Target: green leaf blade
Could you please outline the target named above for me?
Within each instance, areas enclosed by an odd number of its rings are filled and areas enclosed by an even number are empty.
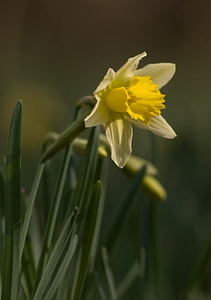
[[[32,189],[29,201],[24,218],[23,222],[23,226],[21,234],[20,252],[20,256],[22,256],[24,246],[29,225],[32,213],[32,211],[35,199],[36,199],[37,192],[40,184],[40,180],[41,180],[45,165],[44,163],[43,163],[39,165],[37,171],[32,188]]]
[[[75,235],[71,240],[71,235],[72,235],[77,213],[77,209],[69,218],[66,223],[55,245],[51,255],[41,278],[37,288],[34,295],[33,300],[42,300],[45,294],[45,299],[50,299],[50,297],[58,286],[59,282],[57,281],[62,279],[62,277],[66,271],[66,269],[71,261],[73,255],[76,248],[77,242],[77,238]]]
[[[82,165],[80,169],[77,186],[75,190],[73,199],[72,204],[73,207],[78,206],[80,211],[84,211],[88,205],[90,195],[92,190],[95,173],[97,165],[98,153],[99,138],[100,128],[96,127],[92,129],[87,147],[86,152],[83,159]],[[86,201],[84,200],[86,197]]]
[[[102,256],[104,265],[105,273],[106,277],[111,300],[117,300],[117,291],[114,280],[113,273],[110,266],[109,261],[108,252],[107,254],[107,250],[104,246],[102,249]]]
[[[4,264],[4,230],[2,224],[3,226],[3,221],[5,213],[5,183],[4,176],[0,167],[0,246],[1,244],[0,251],[0,287],[2,287],[2,280]],[[1,289],[0,292],[1,294]]]
[[[95,232],[95,228],[97,217],[99,203],[101,191],[101,182],[97,181],[94,187],[91,199],[89,208],[87,213],[85,222],[84,227],[87,230],[84,230],[82,240],[78,262],[78,268],[72,293],[71,300],[77,300],[81,299],[83,288],[86,278],[88,270],[90,263],[90,257],[91,251],[93,244],[93,240]]]
[[[57,182],[49,213],[45,230],[43,242],[42,249],[39,261],[38,269],[36,275],[35,286],[35,290],[41,278],[42,274],[47,262],[49,250],[51,246],[53,236],[54,228],[55,230],[56,221],[62,197],[62,194],[64,186],[68,168],[71,155],[72,151],[72,149],[71,145],[69,145],[66,150],[62,163]]]
[[[4,273],[2,295],[2,300],[11,299],[11,300],[16,299],[17,295],[18,287],[19,274],[20,264],[20,241],[21,219],[21,191],[20,181],[21,159],[21,137],[22,115],[22,104],[20,100],[16,106],[14,110],[10,126],[7,155],[6,170],[6,178],[5,201],[5,254]]]
[[[121,205],[117,214],[110,227],[110,230],[107,235],[105,244],[107,248],[111,251],[115,243],[123,224],[123,222],[138,192],[140,188],[140,185],[142,181],[145,174],[146,168],[146,166],[143,166],[142,168],[137,174],[131,183],[130,187],[127,191],[126,195],[125,196],[120,203]]]

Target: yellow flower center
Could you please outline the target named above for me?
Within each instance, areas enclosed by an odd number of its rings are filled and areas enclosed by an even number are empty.
[[[165,105],[163,104],[165,95],[162,95],[157,87],[159,85],[154,84],[150,78],[150,76],[144,77],[133,76],[130,80],[127,86],[118,88],[111,89],[108,93],[105,98],[105,102],[109,109],[116,112],[127,113],[131,116],[130,117],[136,120],[139,120],[148,125],[150,124],[150,118],[157,116],[161,114],[160,110],[165,108]]]

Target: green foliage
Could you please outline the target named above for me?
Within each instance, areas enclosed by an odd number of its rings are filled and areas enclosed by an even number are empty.
[[[21,134],[22,112],[22,103],[19,101],[16,106],[12,118],[10,128],[8,143],[6,166],[5,195],[5,242],[4,265],[3,283],[2,292],[2,300],[11,299],[11,300],[16,299],[18,290],[19,277],[20,273],[20,241],[21,219],[21,191],[20,180],[21,158]]]
[[[85,116],[90,112],[90,108],[85,106],[77,112],[77,117],[70,126],[60,135],[54,134],[52,138],[45,142],[44,152],[39,162],[30,193],[21,195],[21,142],[22,104],[20,100],[15,107],[10,126],[6,164],[6,172],[0,171],[0,286],[1,300],[80,300],[103,299],[120,300],[128,299],[131,292],[135,291],[136,299],[165,299],[160,287],[160,263],[158,263],[159,220],[158,207],[163,204],[153,200],[160,198],[149,190],[153,184],[153,180],[147,186],[147,192],[153,199],[146,198],[143,194],[143,184],[149,171],[153,176],[156,168],[145,161],[133,157],[133,163],[127,165],[125,171],[134,178],[126,178],[127,184],[122,188],[123,196],[115,195],[113,201],[118,202],[117,209],[106,214],[106,202],[110,196],[108,189],[108,180],[111,175],[108,166],[109,149],[100,133],[100,127],[93,128],[87,132],[89,136],[83,145],[83,149],[76,149],[76,154],[72,144],[77,136],[85,129],[83,121]],[[139,221],[148,220],[150,229],[145,234],[145,239],[137,249],[137,253],[132,262],[126,262],[127,270],[119,276],[114,264],[116,246],[119,257],[125,250],[125,242],[119,246],[119,239],[124,233],[124,228],[129,225],[128,220],[131,210],[140,203],[142,209],[138,214]],[[202,249],[193,272],[190,271],[190,276],[184,289],[180,295],[182,299],[205,299],[202,292],[210,267],[210,233]],[[57,152],[64,151],[55,159]],[[156,186],[160,182],[156,178]],[[79,142],[76,148],[81,147]]]

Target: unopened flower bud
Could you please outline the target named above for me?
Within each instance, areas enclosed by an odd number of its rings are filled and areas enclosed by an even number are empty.
[[[167,196],[166,191],[159,181],[154,177],[150,175],[145,175],[142,182],[141,187],[142,190],[152,198],[154,199],[162,202],[165,201]]]

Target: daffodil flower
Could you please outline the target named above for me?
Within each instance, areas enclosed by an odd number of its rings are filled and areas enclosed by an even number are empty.
[[[94,96],[97,102],[91,113],[85,119],[85,127],[92,127],[101,124],[105,124],[106,136],[111,148],[111,158],[120,168],[124,167],[130,156],[132,151],[132,139],[133,133],[132,124],[142,129],[146,129],[162,137],[171,139],[176,136],[175,132],[161,115],[161,109],[165,109],[164,100],[165,95],[161,94],[160,89],[171,79],[175,72],[175,65],[171,63],[166,63],[150,64],[140,69],[137,69],[140,60],[147,55],[144,51],[143,53],[131,58],[115,73],[113,69],[109,68],[105,77],[94,92]]]

